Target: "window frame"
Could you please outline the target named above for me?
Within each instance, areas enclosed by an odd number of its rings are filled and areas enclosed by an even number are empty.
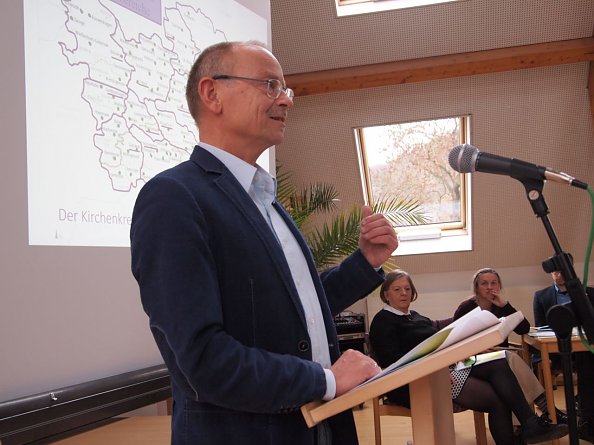
[[[471,195],[470,174],[459,173],[460,177],[460,221],[427,224],[412,226],[401,226],[395,227],[399,235],[401,243],[397,251],[398,254],[407,254],[470,250],[472,249]],[[417,122],[433,121],[443,119],[459,119],[460,144],[470,143],[470,132],[471,116],[467,114],[454,116],[437,117],[404,122],[397,122],[381,124],[360,126],[353,129],[358,154],[361,185],[365,203],[372,206],[374,204],[367,151],[365,145],[364,130],[371,127],[395,125]],[[403,246],[409,244],[407,248]]]
[[[336,11],[338,17],[355,15],[396,10],[403,9],[407,9],[425,6],[462,1],[468,1],[466,0],[335,0]]]

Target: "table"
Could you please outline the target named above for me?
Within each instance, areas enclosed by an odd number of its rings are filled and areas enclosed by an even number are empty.
[[[522,336],[522,347],[524,352],[523,356],[530,367],[530,355],[529,346],[540,351],[542,360],[542,369],[548,412],[553,423],[557,422],[555,407],[552,376],[550,366],[550,354],[559,352],[558,342],[556,337],[533,337],[527,334]],[[578,336],[572,336],[571,347],[573,352],[587,351],[587,349]],[[558,444],[559,440],[553,440],[552,444]]]

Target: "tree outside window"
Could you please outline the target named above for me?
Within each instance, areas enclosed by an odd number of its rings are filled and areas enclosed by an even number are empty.
[[[368,199],[370,203],[387,196],[405,196],[418,202],[428,221],[424,228],[444,230],[465,228],[466,219],[465,204],[465,182],[462,175],[451,169],[448,163],[448,155],[452,148],[467,141],[468,125],[468,116],[359,128],[356,132],[358,136],[364,183]]]

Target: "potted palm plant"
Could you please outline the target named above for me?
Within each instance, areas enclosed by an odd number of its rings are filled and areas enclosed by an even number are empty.
[[[348,211],[336,214],[338,198],[338,194],[333,184],[317,183],[305,186],[298,190],[292,183],[290,179],[290,173],[282,172],[280,166],[277,169],[277,197],[288,211],[302,232],[312,252],[316,266],[320,270],[336,264],[343,258],[351,254],[357,249],[359,240],[359,226],[361,218],[360,207],[354,206]],[[426,218],[417,201],[397,196],[378,200],[372,206],[374,212],[384,214],[389,221],[396,226],[422,224],[427,222]],[[321,228],[310,227],[308,220],[313,214],[334,213],[329,221],[325,221]],[[396,266],[395,261],[391,260],[385,264],[390,269]]]

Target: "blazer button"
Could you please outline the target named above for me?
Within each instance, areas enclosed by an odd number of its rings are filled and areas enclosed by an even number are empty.
[[[305,352],[309,351],[310,347],[309,342],[304,340],[298,342],[298,350],[301,352]]]

